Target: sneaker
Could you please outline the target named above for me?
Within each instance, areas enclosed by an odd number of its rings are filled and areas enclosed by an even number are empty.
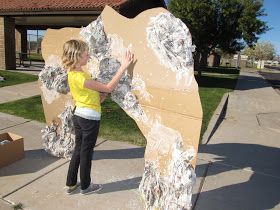
[[[90,186],[84,190],[82,190],[79,192],[83,195],[85,195],[93,193],[101,190],[102,189],[102,185],[100,184],[90,184]]]
[[[80,183],[76,183],[76,185],[72,186],[67,186],[66,194],[67,193],[69,195],[73,193],[80,185]]]

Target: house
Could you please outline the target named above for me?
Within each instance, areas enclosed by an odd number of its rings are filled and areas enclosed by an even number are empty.
[[[156,7],[166,7],[165,1],[161,0],[93,0],[86,1],[82,0],[42,0],[38,1],[30,0],[11,0],[7,1],[1,1],[0,6],[0,69],[16,69],[16,42],[18,42],[20,47],[19,51],[27,54],[27,30],[40,30],[49,28],[78,27],[86,26],[100,15],[103,9],[106,5],[110,6],[123,15],[129,18],[132,18],[136,16],[144,10]]]
[[[236,67],[237,68],[245,68],[247,64],[248,58],[248,56],[247,55],[235,54],[233,57],[233,61],[232,66]]]

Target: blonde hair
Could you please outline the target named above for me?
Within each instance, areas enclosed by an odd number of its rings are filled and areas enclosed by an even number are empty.
[[[74,40],[70,40],[64,43],[63,47],[62,64],[64,68],[69,69],[74,68],[76,64],[77,64],[81,57],[81,56],[84,52],[89,50],[88,44],[81,40],[77,40],[73,39]]]

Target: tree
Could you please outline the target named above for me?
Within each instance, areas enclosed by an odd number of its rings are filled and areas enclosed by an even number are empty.
[[[193,41],[196,46],[196,53],[194,54],[195,68],[201,75],[201,69],[205,67],[207,63],[207,58],[209,54],[213,49],[218,48],[227,53],[234,53],[244,48],[246,44],[250,46],[257,42],[259,35],[267,31],[268,29],[265,22],[258,19],[258,17],[265,15],[264,10],[262,8],[263,4],[261,0],[183,0],[171,0],[168,6],[168,8],[174,15],[182,20],[189,28],[193,38]]]
[[[268,42],[259,42],[253,47],[248,47],[244,49],[243,54],[247,55],[250,58],[248,59],[265,60],[273,60],[273,59],[276,55],[276,49],[274,45],[272,43]]]

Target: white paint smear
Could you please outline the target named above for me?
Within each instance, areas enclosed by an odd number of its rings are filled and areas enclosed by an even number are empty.
[[[147,135],[147,140],[148,144],[146,149],[152,151],[156,152],[160,155],[164,155],[171,154],[171,160],[168,162],[165,170],[167,175],[162,176],[159,170],[159,165],[158,160],[146,162],[143,176],[139,189],[146,205],[146,209],[177,210],[186,209],[190,209],[192,192],[191,192],[195,179],[195,174],[190,162],[195,153],[195,149],[184,150],[182,146],[183,141],[180,132],[177,131],[162,124],[159,119],[148,117],[132,91],[138,91],[141,98],[148,101],[152,100],[153,97],[146,91],[145,81],[142,80],[139,75],[134,75],[132,82],[126,73],[121,79],[117,87],[111,94],[111,98],[132,117],[137,121],[141,121],[150,130]],[[183,77],[187,78],[187,85],[192,84],[192,68],[193,62],[191,53],[193,49],[190,33],[185,25],[169,13],[163,13],[151,19],[147,32],[147,39],[150,47],[154,50],[162,64],[166,66],[177,73],[177,82]],[[121,60],[123,55],[127,49],[123,43],[123,39],[117,35],[106,35],[101,17],[82,30],[81,34],[89,44],[90,52],[91,56],[95,63],[91,68],[100,68],[91,71],[99,73],[94,75],[96,75],[97,80],[104,83],[108,83],[114,76],[121,64]],[[133,202],[128,206],[134,206]]]
[[[72,115],[73,117],[72,111],[73,107],[71,106],[66,106],[64,110],[59,116],[59,117],[61,121],[61,125],[55,124],[52,123],[50,126],[46,126],[45,128],[41,130],[43,142],[44,149],[49,153],[57,157],[71,158],[75,145],[75,141],[74,128],[72,120]],[[65,102],[68,103],[70,102]]]
[[[61,58],[57,55],[51,54],[46,60],[45,62],[45,66],[52,66],[54,68],[62,67],[62,63]]]
[[[39,88],[42,90],[43,96],[45,100],[48,104],[51,104],[54,100],[58,99],[60,95],[57,91],[53,90],[49,90],[45,85],[43,85]]]
[[[191,209],[192,188],[195,183],[196,177],[194,170],[190,162],[195,155],[195,151],[192,147],[188,150],[182,151],[182,143],[177,138],[171,147],[172,151],[172,157],[169,163],[167,173],[165,176],[160,175],[159,165],[157,161],[151,161],[153,162],[145,161],[145,167],[144,172],[139,188],[141,194],[146,204],[146,209],[150,210],[154,210],[158,209],[163,210],[176,210]]]
[[[179,84],[180,80],[184,78],[185,82],[185,85],[190,86],[192,81],[193,73],[193,62],[192,53],[196,47],[192,44],[191,35],[186,25],[179,19],[174,16],[170,13],[160,13],[159,15],[150,18],[150,21],[146,29],[148,46],[152,49],[158,58],[161,64],[168,68],[176,73],[177,84]]]
[[[132,89],[132,91],[139,91],[140,97],[149,102],[150,102],[153,97],[150,93],[148,93],[146,89],[146,85],[144,81],[140,78],[139,74],[135,74],[133,78],[131,83]]]

